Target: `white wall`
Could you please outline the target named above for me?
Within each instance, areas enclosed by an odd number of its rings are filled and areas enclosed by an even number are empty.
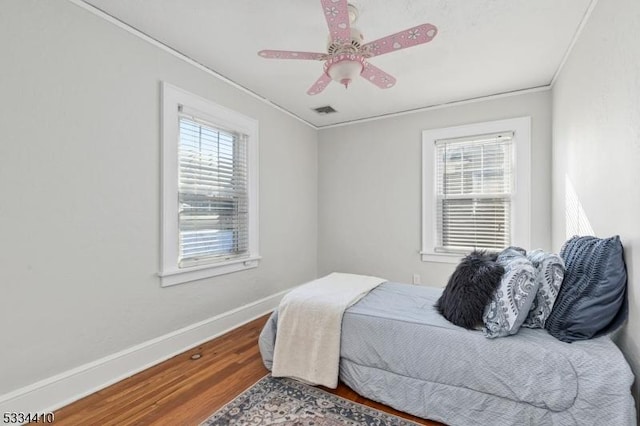
[[[624,246],[628,275],[630,311],[629,321],[619,342],[637,377],[640,373],[640,194],[640,5],[637,0],[599,0],[553,88],[553,245],[558,248],[566,238],[567,220],[572,208],[566,209],[567,200],[574,196],[582,207],[584,218],[598,237],[620,234]],[[640,399],[636,380],[636,400]]]
[[[67,1],[4,0],[0,18],[0,222],[0,395],[287,289],[317,276],[317,132],[312,128],[182,60]],[[158,278],[160,214],[160,81],[166,81],[260,121],[260,250],[263,260],[257,269],[162,289]]]
[[[320,275],[334,271],[341,271],[377,275],[397,282],[411,282],[413,273],[421,274],[423,284],[443,287],[456,264],[422,262],[419,253],[421,246],[421,135],[423,130],[531,115],[532,200],[531,248],[550,249],[551,96],[549,90],[505,97],[436,109],[351,125],[320,130],[318,150],[319,154],[319,257],[318,266]]]

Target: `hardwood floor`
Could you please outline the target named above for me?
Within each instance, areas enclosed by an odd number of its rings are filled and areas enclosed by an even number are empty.
[[[218,338],[205,343],[65,407],[55,412],[55,425],[198,425],[214,412],[268,373],[261,360],[257,342],[259,334],[268,316],[263,316]],[[406,414],[362,397],[341,383],[337,389],[323,389],[347,399],[427,425],[440,425],[435,423]]]

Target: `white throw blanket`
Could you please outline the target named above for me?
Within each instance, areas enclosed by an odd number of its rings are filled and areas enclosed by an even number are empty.
[[[336,389],[338,381],[341,329],[342,317],[345,310],[359,300],[372,289],[387,280],[375,277],[340,273],[333,273],[305,284],[289,292],[282,300],[278,309],[277,333],[273,357],[272,376],[277,377],[292,377],[314,385],[321,385]]]

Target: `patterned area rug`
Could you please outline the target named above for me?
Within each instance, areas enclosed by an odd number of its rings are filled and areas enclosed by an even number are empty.
[[[201,425],[253,425],[317,426],[360,425],[393,426],[416,426],[416,423],[352,402],[321,390],[290,379],[282,378],[274,378],[268,375],[262,379],[211,416]]]

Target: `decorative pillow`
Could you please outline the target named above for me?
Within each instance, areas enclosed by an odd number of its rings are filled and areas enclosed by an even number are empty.
[[[501,279],[504,269],[495,262],[497,254],[481,251],[474,251],[461,261],[451,276],[441,296],[434,306],[448,320],[454,324],[469,329],[475,329],[482,326],[484,310]]]
[[[483,318],[485,336],[492,338],[511,335],[517,332],[527,316],[537,293],[537,283],[535,279],[535,269],[530,261],[526,258],[524,250],[516,247],[509,247],[500,253],[497,259],[497,263],[505,268],[505,272],[498,287],[492,296],[490,301],[485,308]]]
[[[594,237],[573,237],[564,244],[560,254],[565,263],[566,271],[564,280],[553,309],[545,325],[550,334],[562,341],[569,342],[596,337],[613,331],[625,321],[628,313],[626,290],[627,277],[622,246],[618,235],[607,239],[601,239]]]
[[[522,325],[523,327],[534,328],[544,328],[545,323],[550,314],[556,300],[561,285],[563,281],[565,269],[563,259],[556,254],[545,252],[541,250],[534,250],[526,255],[536,270],[537,293],[527,317]]]

